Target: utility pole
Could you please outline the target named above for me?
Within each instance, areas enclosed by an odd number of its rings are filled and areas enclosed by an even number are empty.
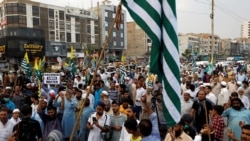
[[[211,57],[210,60],[212,64],[214,61],[214,47],[215,43],[214,34],[214,0],[212,0],[212,12],[210,16],[211,20],[211,30],[212,44],[211,53]]]

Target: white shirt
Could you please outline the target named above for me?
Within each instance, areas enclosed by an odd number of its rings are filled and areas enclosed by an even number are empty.
[[[244,95],[240,96],[239,94],[239,97],[244,105],[245,108],[248,109],[250,108],[250,105],[248,97]]]
[[[217,102],[217,97],[215,95],[215,93],[214,95],[211,91],[210,93],[206,95],[206,98],[213,102],[213,104],[216,104]]]
[[[181,116],[183,116],[185,114],[190,114],[191,113],[192,105],[193,105],[193,101],[191,100],[186,101],[182,99],[181,102]]]
[[[90,105],[88,105],[92,108],[94,108],[94,104],[95,100],[93,94],[89,94],[88,96],[89,102],[90,100]],[[83,99],[86,98],[87,94],[86,92],[82,94],[82,97]]]
[[[18,116],[18,119],[16,120],[12,117],[9,121],[13,123],[15,125],[19,123],[20,121],[21,123],[21,120]]]
[[[88,141],[103,141],[102,137],[101,136],[101,129],[99,128],[95,125],[93,125],[93,129],[90,130],[88,138]],[[110,126],[110,116],[103,113],[102,117],[99,119],[98,120],[99,125],[103,127],[105,125],[103,124]],[[92,126],[93,122],[92,118],[95,117],[96,117],[96,112],[90,116],[88,120],[88,124],[89,122]]]
[[[13,128],[15,125],[11,122],[8,120],[6,124],[4,126],[0,120],[0,141],[6,141],[12,133],[13,129]]]
[[[123,124],[120,137],[119,141],[130,141],[131,136],[132,135],[128,133],[124,125],[125,124]],[[138,119],[137,121],[138,125],[140,121]]]
[[[224,106],[224,104],[228,102],[230,95],[230,94],[227,88],[222,88],[220,94],[218,96],[218,103],[216,104],[223,106]]]
[[[142,105],[141,101],[141,97],[145,94],[146,94],[146,90],[142,87],[140,89],[139,87],[136,91],[136,97],[135,101],[136,99],[135,104],[137,106],[141,106]]]

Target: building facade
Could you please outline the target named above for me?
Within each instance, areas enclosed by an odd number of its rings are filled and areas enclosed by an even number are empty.
[[[18,60],[15,62],[20,62],[23,57],[25,52],[28,52],[31,62],[34,57],[41,57],[45,56],[53,62],[54,58],[59,57],[66,58],[69,53],[71,47],[73,47],[75,51],[75,57],[78,58],[84,57],[84,51],[87,49],[93,49],[90,47],[94,47],[98,48],[100,46],[99,35],[99,27],[98,16],[94,12],[82,9],[71,7],[61,7],[35,2],[28,0],[4,0],[0,5],[0,20],[1,24],[0,29],[0,46],[5,51],[0,52],[2,57],[6,57]]]
[[[116,25],[113,26],[113,30],[110,36],[109,42],[108,42],[104,56],[105,62],[120,61],[122,55],[124,50],[127,49],[127,35],[126,16],[126,11],[124,10],[121,11],[122,16],[122,20],[120,24],[119,29],[116,29]],[[94,8],[92,8],[92,11],[98,12],[100,31],[100,44],[102,45],[104,44],[107,37],[108,37],[108,33],[116,16],[117,6],[112,5],[108,3],[104,3],[101,5],[98,4],[98,6]]]
[[[241,38],[250,38],[250,21],[247,21],[245,22],[241,25]]]
[[[152,41],[151,40],[143,30],[134,22],[128,22],[127,25],[127,33],[128,47],[126,51],[126,56],[131,58],[132,59],[140,59],[147,58],[149,55],[150,54]]]

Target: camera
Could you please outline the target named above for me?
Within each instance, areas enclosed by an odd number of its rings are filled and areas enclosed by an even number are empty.
[[[93,122],[96,122],[97,121],[96,117],[92,117]]]

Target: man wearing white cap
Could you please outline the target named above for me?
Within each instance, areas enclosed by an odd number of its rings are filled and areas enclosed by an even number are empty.
[[[190,114],[191,112],[192,107],[193,103],[193,102],[190,98],[190,90],[186,90],[183,94],[183,97],[181,101],[181,116],[183,116],[185,114]]]
[[[228,89],[227,88],[227,83],[224,81],[221,82],[221,88],[222,86],[220,94],[218,96],[218,100],[217,105],[225,106],[226,103],[227,105],[230,95],[230,93]]]
[[[19,123],[21,120],[19,116],[20,116],[20,110],[18,109],[14,109],[12,113],[12,118],[10,119],[10,123],[11,122],[15,125]]]

